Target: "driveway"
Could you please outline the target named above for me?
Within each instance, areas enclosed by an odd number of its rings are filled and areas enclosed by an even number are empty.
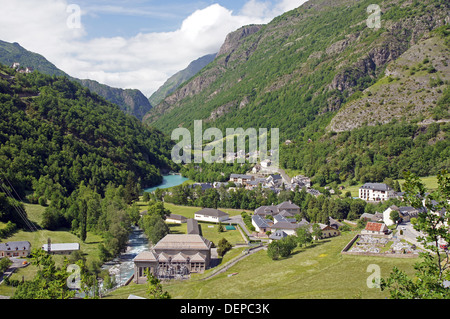
[[[0,276],[0,285],[3,281],[3,279],[11,276],[17,268],[27,267],[28,263],[24,265],[23,262],[27,260],[23,259],[21,259],[13,257],[9,257],[12,262],[11,266],[6,270],[2,276]]]

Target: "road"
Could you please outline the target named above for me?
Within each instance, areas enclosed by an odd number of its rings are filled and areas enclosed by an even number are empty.
[[[285,186],[291,188],[291,179],[283,169],[279,168],[278,169],[278,173],[282,176],[283,180],[283,182],[287,185]]]

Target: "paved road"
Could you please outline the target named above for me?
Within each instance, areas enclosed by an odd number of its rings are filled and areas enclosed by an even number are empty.
[[[278,171],[281,176],[282,176],[283,180],[284,184],[285,183],[287,187],[291,187],[291,179],[283,169],[279,168]]]
[[[252,236],[252,235],[247,228],[243,220],[241,215],[236,215],[231,217],[229,217],[231,218],[224,223],[227,223],[238,224],[242,230],[243,230],[250,240],[257,240],[259,239]],[[245,242],[247,242],[247,241],[244,237]]]

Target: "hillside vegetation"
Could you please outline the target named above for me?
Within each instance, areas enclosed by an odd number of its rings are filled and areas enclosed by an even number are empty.
[[[69,195],[82,181],[103,193],[107,184],[125,185],[129,175],[143,186],[151,186],[159,184],[162,179],[159,169],[171,169],[170,155],[171,141],[157,130],[146,128],[135,118],[125,114],[115,105],[108,102],[96,94],[64,77],[51,77],[38,72],[30,74],[19,74],[5,66],[0,66],[0,165],[1,177],[8,179],[21,196],[33,189],[33,185],[42,177],[46,177],[60,186],[63,195]]]
[[[449,34],[447,22],[450,6],[447,1],[384,0],[368,1],[340,0],[311,0],[296,9],[279,16],[266,25],[242,27],[228,36],[214,61],[149,112],[143,120],[169,134],[175,128],[181,126],[192,129],[194,120],[202,119],[204,129],[215,126],[224,132],[226,128],[280,128],[281,143],[288,139],[294,142],[290,147],[283,147],[280,153],[282,167],[299,171],[318,179],[321,184],[333,181],[342,182],[349,180],[382,181],[384,177],[403,178],[402,171],[411,170],[423,176],[436,174],[438,170],[448,166],[448,86]],[[367,9],[370,4],[380,5],[381,13],[381,29],[369,28],[366,22],[369,16]]]

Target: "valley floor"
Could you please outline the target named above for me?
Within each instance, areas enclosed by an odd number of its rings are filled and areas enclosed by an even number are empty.
[[[210,274],[208,272],[185,281],[171,281],[163,283],[163,288],[169,292],[172,298],[191,299],[296,299],[353,299],[357,298],[370,299],[382,299],[389,297],[389,293],[378,288],[368,288],[367,281],[374,272],[370,270],[369,265],[375,265],[379,267],[381,277],[388,277],[394,265],[412,275],[413,265],[417,262],[416,258],[408,259],[341,255],[341,250],[356,233],[352,232],[347,232],[338,237],[323,240],[306,248],[297,248],[290,257],[276,261],[271,260],[267,255],[266,251],[262,250],[242,260],[224,272],[208,280],[200,280]],[[105,298],[126,298],[131,294],[146,298],[146,285],[131,284],[115,291]],[[234,273],[238,273],[232,276],[227,276]]]

